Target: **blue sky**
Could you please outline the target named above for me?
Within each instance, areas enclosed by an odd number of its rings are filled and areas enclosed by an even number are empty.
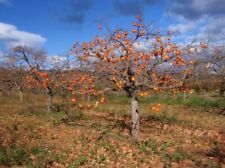
[[[56,55],[65,54],[70,48],[75,41],[81,42],[90,40],[96,35],[101,33],[98,29],[98,24],[107,25],[112,28],[129,28],[129,25],[134,21],[137,14],[142,14],[146,23],[154,22],[154,28],[176,31],[180,36],[177,40],[186,41],[191,39],[196,35],[200,38],[220,40],[225,36],[225,4],[224,0],[138,0],[41,0],[0,0],[0,52],[6,50],[15,45],[22,44],[34,47],[41,47],[45,48],[49,55]]]

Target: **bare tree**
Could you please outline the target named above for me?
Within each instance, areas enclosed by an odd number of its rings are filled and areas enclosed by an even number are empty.
[[[27,74],[26,70],[24,69],[23,65],[19,64],[18,63],[16,57],[10,53],[5,53],[4,62],[4,66],[2,66],[4,73],[2,73],[1,78],[1,82],[5,87],[5,89],[9,91],[13,89],[17,89],[19,92],[19,94],[20,102],[23,103],[23,93],[26,86],[26,83],[25,78]]]
[[[223,46],[216,46],[218,47],[214,47],[212,57],[209,61],[206,66],[209,70],[210,72],[215,74],[215,75],[219,77],[220,81],[220,85],[219,92],[221,96],[223,96],[225,92],[225,50]]]

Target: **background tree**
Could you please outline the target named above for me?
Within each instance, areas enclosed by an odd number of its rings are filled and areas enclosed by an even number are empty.
[[[4,61],[4,65],[0,68],[2,72],[0,77],[1,81],[1,87],[3,87],[5,92],[8,92],[14,89],[16,89],[20,92],[19,93],[20,102],[23,103],[24,96],[23,95],[24,89],[25,89],[27,84],[25,78],[27,74],[26,70],[25,70],[23,65],[19,64],[18,65],[17,59],[10,51],[9,53],[5,53],[3,63]]]
[[[203,52],[197,57],[196,57],[194,66],[193,70],[193,74],[192,77],[189,82],[189,85],[199,93],[203,91],[206,92],[215,92],[219,91],[219,94],[222,95],[224,94],[225,84],[224,79],[225,73],[224,75],[225,69],[225,64],[224,47],[216,44],[207,44],[207,50]],[[203,43],[200,44],[203,45]]]
[[[43,50],[36,50],[26,47],[22,46],[18,46],[12,49],[13,53],[13,57],[15,57],[17,61],[16,64],[23,65],[25,70],[28,71],[28,75],[26,77],[27,82],[30,84],[34,84],[38,85],[39,84],[40,86],[45,88],[46,95],[48,96],[47,109],[48,113],[49,112],[53,109],[53,104],[52,106],[53,100],[53,95],[54,97],[53,88],[54,82],[50,77],[50,76],[47,71],[45,71],[46,55],[45,51]]]
[[[210,56],[208,62],[206,66],[209,70],[209,72],[210,72],[216,76],[220,79],[219,92],[220,95],[223,96],[225,92],[225,53],[224,46],[217,46],[213,48],[212,58]]]

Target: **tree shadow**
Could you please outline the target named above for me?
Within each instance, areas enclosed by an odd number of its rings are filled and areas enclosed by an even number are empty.
[[[217,145],[213,148],[207,153],[206,154],[207,157],[213,157],[218,159],[218,163],[220,164],[224,164],[225,162],[225,147],[222,147],[222,144],[219,144]]]
[[[107,122],[108,120],[108,124],[109,123],[107,127],[111,128],[112,129],[116,129],[114,128],[121,130],[121,131],[128,130],[129,134],[131,134],[131,129],[132,131],[130,120],[131,120],[130,116],[125,114],[120,118],[118,119],[115,114],[111,113],[110,113],[105,117],[104,117]]]

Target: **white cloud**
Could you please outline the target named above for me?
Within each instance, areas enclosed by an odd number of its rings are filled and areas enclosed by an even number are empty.
[[[4,54],[1,50],[0,53],[0,58],[3,57]]]
[[[196,28],[197,25],[196,22],[192,21],[189,22],[181,23],[170,25],[168,26],[168,30],[172,31],[173,32],[177,32],[182,34],[187,32],[190,31],[191,31]]]
[[[68,60],[66,56],[58,55],[52,55],[47,57],[46,67],[48,67],[50,69],[61,69],[63,70],[68,68],[69,65],[69,67],[71,66],[71,62],[68,62]]]
[[[224,42],[225,38],[225,16],[219,16],[221,17],[217,17],[217,19],[213,18],[209,18],[207,24],[206,24],[202,27],[200,32],[198,36],[203,39],[207,39],[212,41],[213,42]]]
[[[198,41],[198,42],[203,41],[207,42],[220,44],[224,44],[225,40],[225,16],[221,16],[216,19],[213,17],[209,17],[195,21],[186,20],[185,23],[180,23],[172,25],[169,26],[169,29],[172,28],[172,30],[177,30],[180,34],[180,35],[175,37],[175,39],[182,43],[182,42],[187,43],[191,42],[194,39]]]
[[[205,1],[199,0],[201,1],[197,0],[194,0],[192,3],[192,8],[197,11],[199,10],[201,12],[207,11],[209,9],[210,5],[213,1],[214,0],[203,0]]]
[[[40,35],[24,31],[18,29],[17,27],[13,25],[0,22],[0,43],[1,43],[5,44],[8,48],[13,47],[19,45],[24,45],[30,47],[34,47],[36,48],[41,47],[46,40],[46,38],[45,38]]]
[[[224,9],[225,5],[224,0],[172,0],[170,11],[169,13],[176,23],[168,26],[168,29],[172,30],[173,32],[180,33],[180,35],[177,39],[181,42],[190,42],[194,38],[199,41],[209,41],[215,43],[221,43],[221,44],[225,42],[225,11]]]
[[[0,63],[4,61],[5,57],[5,53],[1,51],[0,52]]]
[[[137,51],[147,52],[151,51],[153,42],[154,42],[154,39],[152,38],[153,39],[145,40],[137,42],[134,43],[134,46]]]
[[[146,42],[136,42],[138,43],[134,43],[134,46],[137,51],[148,51],[149,49],[149,44]]]
[[[208,16],[211,17],[215,16],[216,17],[221,15],[225,15],[225,11],[224,9],[225,5],[224,0],[173,0],[172,3],[170,11],[173,15],[178,15],[186,19],[196,20],[204,16]]]
[[[80,67],[79,66],[75,60],[71,57],[63,55],[52,55],[47,57],[47,63],[46,67],[48,67],[50,69],[56,69],[65,70],[72,69]]]
[[[58,55],[52,55],[54,56],[49,56],[48,59],[48,63],[54,65],[59,64],[67,60],[66,59],[66,58],[62,56]]]
[[[9,0],[0,0],[0,4],[8,4],[9,2]]]

